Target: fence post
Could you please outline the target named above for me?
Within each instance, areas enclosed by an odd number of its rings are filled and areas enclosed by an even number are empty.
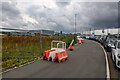
[[[42,30],[40,30],[40,54],[42,54]]]

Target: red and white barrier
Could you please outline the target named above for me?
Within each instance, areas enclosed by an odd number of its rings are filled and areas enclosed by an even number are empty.
[[[62,41],[52,41],[51,46],[51,50],[48,50],[44,51],[43,58],[44,59],[48,60],[49,61],[56,62],[57,60],[60,64],[61,61],[63,61],[67,60],[68,56],[66,50],[66,43]],[[53,43],[57,43],[57,48],[53,47]],[[62,44],[61,48],[59,48],[59,45]]]
[[[78,43],[80,44],[85,42],[86,41],[82,38],[77,38]]]

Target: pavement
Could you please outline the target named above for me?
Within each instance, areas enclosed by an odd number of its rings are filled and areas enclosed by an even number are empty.
[[[106,78],[106,65],[104,52],[100,45],[93,41],[86,40],[84,44],[79,44],[73,47],[76,49],[73,51],[68,51],[68,60],[64,62],[59,63],[55,62],[51,62],[42,60],[39,60],[33,63],[22,67],[17,69],[12,70],[8,72],[3,73],[2,76],[4,78]]]

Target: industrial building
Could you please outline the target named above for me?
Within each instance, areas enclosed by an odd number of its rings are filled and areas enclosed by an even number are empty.
[[[119,33],[120,35],[120,28],[113,28],[109,29],[105,29],[93,30],[83,32],[83,34],[88,34],[101,35],[114,34],[118,34]]]
[[[41,33],[43,35],[50,35],[50,36],[54,35],[54,31],[50,30],[29,30],[15,29],[5,28],[1,28],[0,33],[1,31],[1,35],[4,35],[5,34],[9,36],[35,36],[36,34],[40,34]]]

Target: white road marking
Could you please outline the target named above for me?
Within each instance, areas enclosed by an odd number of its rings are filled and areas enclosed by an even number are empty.
[[[108,61],[108,57],[106,52],[102,45],[100,43],[96,42],[96,43],[100,45],[103,50],[105,54],[106,64],[106,76],[107,80],[110,80],[110,70]],[[93,42],[94,42],[94,41],[93,40]]]

